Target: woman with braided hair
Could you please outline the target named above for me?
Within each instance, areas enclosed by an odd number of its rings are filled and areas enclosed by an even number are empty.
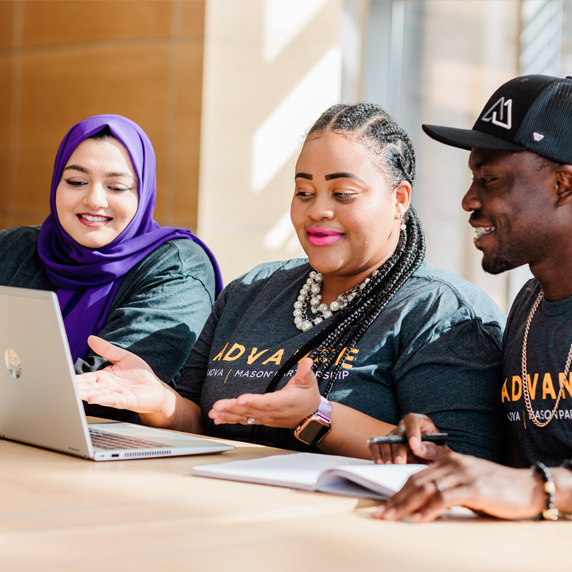
[[[425,262],[425,242],[421,224],[410,203],[416,160],[408,135],[378,105],[333,105],[310,129],[297,162],[291,219],[308,258],[261,265],[229,284],[213,307],[213,312],[188,359],[176,392],[160,382],[140,359],[95,337],[90,339],[91,348],[115,364],[106,370],[77,377],[82,396],[89,402],[139,411],[143,423],[293,449],[369,457],[367,438],[389,433],[406,412],[419,411],[429,415],[450,437],[450,448],[486,458],[501,459],[503,452],[503,422],[497,397],[501,382],[501,340],[505,317],[489,298],[476,287]]]

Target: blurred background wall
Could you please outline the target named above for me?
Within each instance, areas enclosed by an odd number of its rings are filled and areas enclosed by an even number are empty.
[[[294,165],[305,131],[325,108],[336,102],[374,101],[383,105],[410,133],[418,153],[418,175],[413,198],[427,233],[428,260],[482,286],[505,311],[528,271],[524,268],[496,278],[484,274],[460,200],[469,183],[468,153],[438,144],[421,133],[421,122],[470,127],[494,88],[515,75],[527,73],[569,74],[572,70],[572,43],[567,24],[572,7],[570,0],[233,0],[0,0],[0,227],[41,223],[47,214],[51,171],[58,144],[71,125],[94,113],[119,113],[132,118],[146,130],[156,149],[158,161],[158,194],[156,220],[162,224],[190,227],[209,243],[222,265],[225,283],[260,262],[302,255],[288,217]]]
[[[41,223],[49,211],[48,199],[54,158],[60,141],[73,124],[91,115],[105,113],[115,113],[127,116],[140,124],[150,137],[157,153],[160,196],[156,213],[157,220],[164,224],[178,224],[196,230],[200,150],[200,135],[204,38],[205,1],[121,0],[0,0],[0,182],[0,223],[1,227]]]

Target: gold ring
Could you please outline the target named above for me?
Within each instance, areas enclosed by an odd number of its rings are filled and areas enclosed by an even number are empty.
[[[250,424],[248,425],[254,424],[256,420],[254,419],[256,418],[248,417],[246,420],[246,424]]]

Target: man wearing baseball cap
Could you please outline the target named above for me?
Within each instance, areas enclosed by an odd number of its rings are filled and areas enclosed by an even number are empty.
[[[421,435],[438,431],[429,418],[415,414],[406,415],[394,432],[407,435],[409,447],[386,445],[371,452],[378,462],[406,462],[409,454],[432,462],[429,468],[413,476],[406,485],[376,516],[392,520],[406,517],[416,521],[432,520],[450,506],[461,505],[503,518],[538,517],[553,520],[572,512],[572,241],[572,79],[529,74],[503,84],[488,101],[471,130],[423,124],[424,131],[436,141],[470,151],[469,165],[474,178],[461,204],[470,214],[469,222],[475,231],[474,244],[483,254],[482,265],[486,272],[497,274],[528,263],[534,277],[521,290],[511,308],[503,341],[503,379],[499,389],[514,442],[513,468],[458,454],[447,448],[421,441]]]

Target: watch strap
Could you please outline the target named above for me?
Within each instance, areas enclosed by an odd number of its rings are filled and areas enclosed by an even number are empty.
[[[327,399],[320,395],[320,403],[318,409],[315,414],[319,416],[323,419],[329,424],[331,423],[332,406]]]

